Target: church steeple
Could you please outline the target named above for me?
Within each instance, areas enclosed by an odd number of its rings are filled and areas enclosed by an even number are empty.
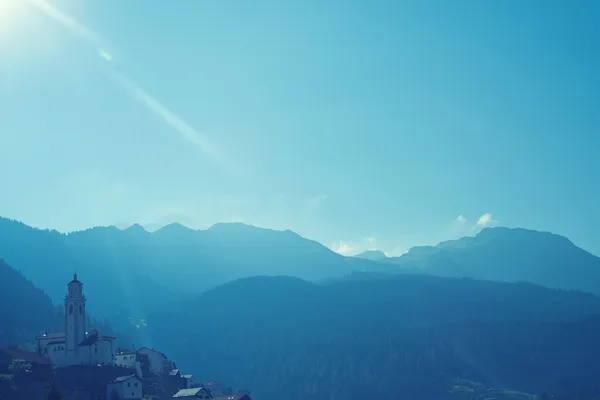
[[[83,293],[83,284],[79,281],[76,272],[72,281],[68,283],[68,290],[65,299],[65,322],[66,344],[66,351],[68,355],[78,354],[78,346],[85,338],[85,305],[86,299]]]

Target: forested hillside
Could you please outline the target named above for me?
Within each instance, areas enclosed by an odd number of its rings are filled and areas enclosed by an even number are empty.
[[[513,284],[412,275],[378,278],[370,275],[318,286],[295,278],[251,278],[224,285],[208,292],[196,299],[167,308],[148,319],[147,338],[179,360],[179,366],[202,376],[207,374],[246,387],[254,387],[263,398],[305,399],[347,399],[388,396],[392,393],[412,398],[433,399],[455,398],[448,392],[457,378],[471,379],[496,388],[511,388],[530,393],[570,394],[581,391],[587,395],[600,394],[597,382],[600,366],[595,360],[600,352],[600,345],[595,339],[600,329],[600,298],[584,293],[549,289],[531,284]]]
[[[7,264],[0,257],[0,347],[19,344],[24,345],[28,343],[33,344],[36,335],[45,330],[51,330],[61,327],[61,311],[54,307],[49,297],[41,290],[37,288],[20,273]]]

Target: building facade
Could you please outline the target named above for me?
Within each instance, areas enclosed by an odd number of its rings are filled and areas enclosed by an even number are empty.
[[[122,400],[139,400],[143,398],[142,381],[134,374],[127,376],[119,377],[107,384],[107,400],[119,399]]]
[[[95,330],[86,331],[86,298],[83,291],[83,283],[78,280],[77,274],[74,274],[72,281],[68,283],[64,304],[65,319],[64,324],[64,333],[40,334],[36,339],[37,353],[49,358],[54,366],[62,367],[72,365],[114,365],[115,348],[114,343],[115,337],[103,335]]]
[[[170,364],[166,355],[159,351],[147,347],[143,347],[136,351],[139,354],[146,356],[148,360],[151,372],[157,375],[160,375],[167,371],[173,369],[171,364]]]

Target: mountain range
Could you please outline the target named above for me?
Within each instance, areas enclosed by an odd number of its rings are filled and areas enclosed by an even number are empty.
[[[51,230],[36,229],[16,221],[0,218],[0,256],[36,285],[44,289],[55,302],[60,302],[64,294],[65,280],[75,272],[82,276],[90,302],[89,308],[95,315],[126,323],[130,317],[141,318],[157,307],[194,295],[231,280],[256,275],[290,275],[309,280],[317,280],[341,276],[355,270],[372,269],[374,264],[368,261],[344,257],[313,241],[305,239],[291,231],[277,231],[240,224],[217,224],[206,230],[193,230],[178,224],[171,224],[151,233],[138,224],[125,229],[110,227],[98,227],[66,234]]]
[[[530,282],[553,288],[571,289],[600,294],[600,258],[576,246],[567,238],[552,233],[516,228],[495,227],[485,229],[473,237],[464,237],[456,240],[444,241],[435,246],[420,246],[411,248],[408,252],[398,257],[386,257],[384,253],[375,251],[366,252],[355,256],[432,275],[454,277],[466,277],[478,279],[511,282]]]
[[[494,228],[485,229],[474,237],[466,237],[432,246],[415,247],[400,257],[388,258],[381,252],[369,252],[359,257],[345,257],[314,241],[306,239],[291,231],[277,231],[236,223],[215,225],[206,230],[193,230],[176,223],[165,226],[151,233],[138,224],[121,230],[115,227],[98,227],[66,234],[51,230],[36,229],[16,221],[0,218],[0,256],[36,285],[44,289],[55,303],[62,300],[65,279],[76,272],[83,278],[90,301],[90,310],[97,316],[121,323],[145,317],[149,312],[172,302],[192,297],[218,285],[237,279],[259,275],[288,275],[311,281],[318,281],[346,276],[354,271],[367,271],[375,273],[420,273],[452,277],[465,277],[503,281],[526,281],[554,288],[575,289],[600,294],[600,258],[577,247],[566,238],[553,234],[522,229]]]
[[[90,313],[108,319],[119,335],[126,331],[137,343],[162,349],[184,369],[199,375],[254,389],[261,399],[351,399],[369,397],[400,396],[427,399],[452,399],[472,387],[512,388],[530,393],[579,394],[581,398],[600,395],[597,336],[600,332],[600,258],[580,249],[563,236],[523,229],[487,228],[475,236],[415,248],[397,258],[375,251],[347,258],[290,231],[276,231],[240,224],[218,224],[206,230],[193,230],[174,223],[150,233],[137,224],[127,228],[101,227],[70,233],[35,229],[16,221],[0,218],[0,288],[0,344],[27,344],[40,330],[60,329],[65,284],[76,271],[84,282]],[[144,321],[133,328],[137,318]],[[101,329],[111,332],[109,324]]]

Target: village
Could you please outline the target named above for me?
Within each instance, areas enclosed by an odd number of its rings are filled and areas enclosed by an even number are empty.
[[[116,337],[103,334],[95,329],[86,330],[86,298],[83,291],[83,284],[74,273],[73,279],[68,283],[64,303],[65,333],[42,333],[36,337],[34,350],[30,351],[15,347],[0,349],[0,385],[0,399],[11,400],[10,388],[19,387],[18,399],[52,399],[51,392],[59,393],[64,400],[154,400],[178,399],[251,400],[249,391],[236,390],[213,381],[196,381],[192,375],[183,373],[178,369],[176,363],[159,350],[145,347],[135,350],[115,348]],[[6,384],[7,376],[12,380]]]

